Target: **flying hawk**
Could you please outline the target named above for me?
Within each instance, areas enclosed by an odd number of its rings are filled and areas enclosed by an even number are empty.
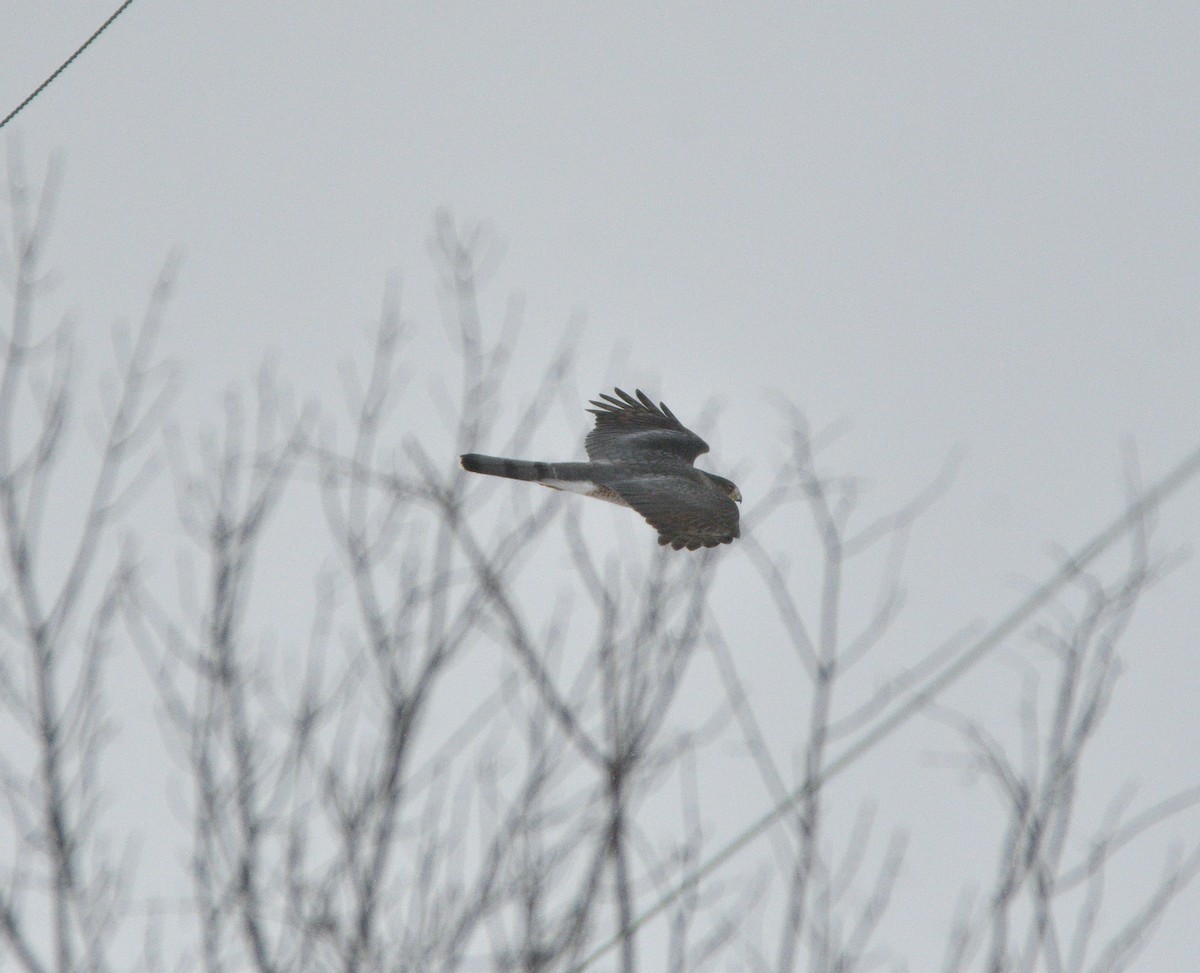
[[[617,388],[614,396],[601,394],[602,401],[592,401],[595,426],[584,441],[590,462],[547,463],[508,459],[471,453],[460,456],[461,466],[470,472],[536,482],[553,489],[575,492],[633,508],[659,532],[658,542],[678,550],[717,546],[738,537],[740,491],[732,481],[693,467],[694,459],[710,450],[706,443],[681,423],[664,404],[656,405],[639,389],[635,397]]]

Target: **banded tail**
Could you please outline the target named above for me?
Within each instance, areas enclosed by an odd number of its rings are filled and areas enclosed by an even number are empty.
[[[460,457],[461,466],[467,471],[486,475],[498,476],[517,480],[530,481],[552,480],[557,479],[555,464],[519,460],[468,453]]]

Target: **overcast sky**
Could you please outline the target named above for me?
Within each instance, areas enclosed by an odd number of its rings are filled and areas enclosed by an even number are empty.
[[[584,321],[576,380],[582,399],[616,383],[644,387],[686,420],[720,400],[708,468],[737,472],[747,499],[767,484],[786,444],[767,392],[785,393],[819,426],[852,420],[834,463],[871,481],[866,507],[881,512],[921,487],[960,445],[966,456],[954,486],[913,535],[908,634],[935,643],[974,618],[993,619],[1053,563],[1046,544],[1077,546],[1121,509],[1123,442],[1136,441],[1145,479],[1154,480],[1200,441],[1200,7],[1194,3],[844,4],[455,3],[217,4],[140,0],[12,125],[34,174],[56,150],[66,161],[52,260],[60,275],[52,306],[75,309],[85,330],[136,315],[169,250],[186,254],[163,346],[186,377],[180,420],[197,429],[226,384],[245,382],[268,353],[301,394],[336,399],[336,362],[361,355],[389,274],[402,279],[404,309],[431,370],[451,352],[441,336],[427,241],[438,206],[489,225],[506,250],[484,303],[494,322],[512,293],[523,295],[525,323],[504,405],[514,413],[571,319]],[[1136,779],[1147,802],[1197,782],[1200,569],[1191,561],[1151,592],[1125,643],[1126,664],[1098,775],[1112,786]],[[112,12],[115,2],[5,0],[0,6],[0,114],[14,106]],[[1172,911],[1140,969],[1190,969],[1200,952],[1200,893],[1193,892]],[[1192,545],[1200,532],[1200,483],[1161,514],[1160,541]],[[587,416],[557,415],[538,447],[576,456]],[[917,924],[889,930],[889,946],[921,958],[943,932]],[[1195,842],[1200,822],[1194,814],[1168,836]],[[1000,664],[975,691],[1004,680]],[[920,750],[918,731],[893,746]]]

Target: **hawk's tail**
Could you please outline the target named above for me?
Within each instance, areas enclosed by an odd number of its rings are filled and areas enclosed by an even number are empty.
[[[461,456],[460,461],[463,468],[470,472],[527,481],[536,481],[556,478],[554,464],[517,460],[469,453]]]

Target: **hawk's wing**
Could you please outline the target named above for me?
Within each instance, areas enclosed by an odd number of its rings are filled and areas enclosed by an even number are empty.
[[[606,484],[639,513],[659,532],[659,544],[669,544],[677,550],[685,547],[690,550],[731,542],[740,535],[738,507],[734,501],[690,472],[682,474],[638,474],[625,479],[608,480]]]
[[[700,437],[683,426],[664,404],[656,405],[640,390],[636,390],[636,398],[619,389],[613,389],[617,397],[601,394],[602,401],[592,400],[593,409],[587,410],[596,416],[595,427],[586,437],[585,446],[590,459],[597,462],[644,461],[667,457],[690,464],[701,454],[708,452],[709,447]]]

